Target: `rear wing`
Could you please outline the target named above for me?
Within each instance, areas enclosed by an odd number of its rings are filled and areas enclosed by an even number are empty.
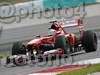
[[[59,22],[62,28],[66,28],[73,27],[83,27],[83,20],[79,19],[75,20],[67,21],[63,21]]]
[[[56,27],[67,28],[74,27],[78,27],[79,29],[80,34],[83,35],[84,29],[84,27],[83,20],[79,19],[75,20],[73,20],[67,21],[66,20],[60,21],[52,21],[49,23],[53,23]]]
[[[50,23],[61,26],[63,28],[74,27],[79,26],[83,26],[83,20],[79,19],[75,20],[73,20],[67,21],[66,20],[60,21],[52,21],[48,23]]]

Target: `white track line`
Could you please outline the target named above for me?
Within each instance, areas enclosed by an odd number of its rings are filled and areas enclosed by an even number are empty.
[[[94,58],[96,59],[92,59],[80,61],[74,63],[71,65],[87,65],[92,64],[96,64],[100,63],[100,58]],[[57,72],[53,73],[39,73],[27,74],[30,75],[56,75],[60,72],[57,73]]]

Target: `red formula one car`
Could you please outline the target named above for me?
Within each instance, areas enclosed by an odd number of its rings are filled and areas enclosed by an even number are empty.
[[[91,31],[85,31],[84,28],[83,21],[79,19],[78,20],[64,21],[53,21],[49,23],[52,23],[52,25],[49,29],[48,35],[46,36],[37,36],[36,39],[34,39],[30,41],[25,45],[20,42],[16,42],[13,44],[12,53],[13,57],[15,55],[26,55],[27,53],[31,54],[31,60],[35,60],[35,57],[39,57],[37,56],[41,54],[45,57],[48,57],[50,55],[54,55],[59,54],[59,56],[62,56],[64,54],[69,54],[81,51],[81,50],[85,50],[85,52],[92,52],[97,50],[97,37],[95,33]],[[78,36],[74,34],[67,33],[64,29],[64,28],[68,28],[69,27],[78,27],[79,29],[80,36]],[[21,62],[23,60],[20,57],[16,59],[14,59],[14,61],[17,60]],[[42,57],[37,58],[40,60],[41,58]],[[14,62],[14,63],[18,65],[18,64]],[[35,50],[35,54],[34,52]]]

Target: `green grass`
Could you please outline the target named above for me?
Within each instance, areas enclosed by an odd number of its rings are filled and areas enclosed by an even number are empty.
[[[11,55],[11,52],[9,51],[1,53],[0,54],[0,58],[3,58]]]
[[[69,72],[65,72],[57,75],[84,75],[91,74],[96,72],[100,72],[100,64],[94,64],[96,65],[91,65],[87,67],[75,70]]]

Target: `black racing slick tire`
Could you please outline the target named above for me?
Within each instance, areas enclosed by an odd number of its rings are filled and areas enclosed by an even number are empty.
[[[82,38],[82,44],[84,48],[87,53],[89,52],[93,52],[97,50],[97,38],[96,33],[95,33],[91,31],[85,31]]]
[[[22,54],[26,54],[26,49],[25,45],[24,45],[20,42],[15,42],[12,47],[12,55],[17,55]]]
[[[57,38],[55,42],[55,46],[56,48],[60,48],[64,49],[64,53],[67,54],[68,52],[68,46],[69,48],[68,44],[68,40],[64,37],[66,36],[61,36],[57,37]]]

